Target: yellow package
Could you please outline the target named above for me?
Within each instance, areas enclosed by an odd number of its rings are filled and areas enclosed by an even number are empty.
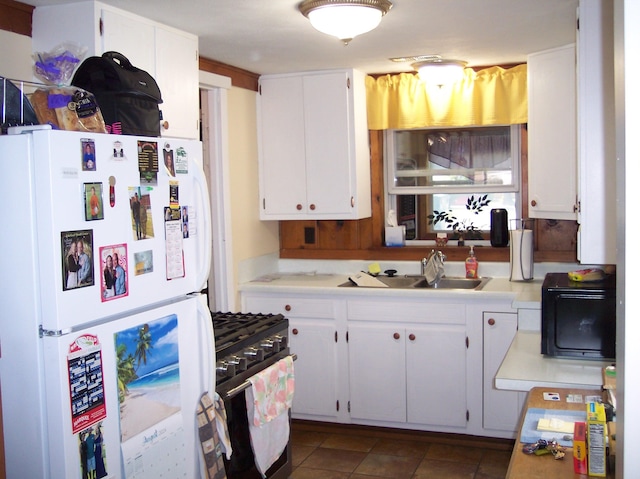
[[[586,405],[587,411],[587,445],[588,467],[588,475],[599,477],[606,477],[606,416],[604,406],[602,403],[591,402]]]

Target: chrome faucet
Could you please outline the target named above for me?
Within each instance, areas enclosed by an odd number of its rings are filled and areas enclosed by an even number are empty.
[[[427,261],[428,261],[426,257],[423,257],[421,261],[421,267],[420,272],[421,270],[421,275],[424,276],[426,271]]]

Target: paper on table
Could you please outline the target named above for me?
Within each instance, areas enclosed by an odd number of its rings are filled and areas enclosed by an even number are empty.
[[[573,423],[577,421],[586,421],[586,408],[584,411],[576,410],[562,410],[533,408],[529,408],[526,413],[521,432],[520,441],[524,443],[534,443],[540,439],[544,439],[549,441],[556,440],[560,445],[571,448],[573,444],[572,433],[570,438],[564,438],[565,435],[570,435],[562,432],[542,431],[537,428],[540,419],[554,419]]]
[[[567,434],[573,434],[575,421],[566,421],[554,417],[550,418],[539,418],[538,423],[537,429],[543,431],[557,432]]]

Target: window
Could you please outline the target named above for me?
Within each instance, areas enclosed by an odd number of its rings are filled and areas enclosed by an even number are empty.
[[[490,228],[490,210],[494,208],[506,208],[510,219],[516,219],[520,210],[520,125],[504,126],[435,129],[389,130],[385,133],[385,150],[387,210],[396,209],[399,224],[407,226],[407,241],[433,240],[438,232],[455,233],[454,228],[464,230],[467,239],[486,239]]]

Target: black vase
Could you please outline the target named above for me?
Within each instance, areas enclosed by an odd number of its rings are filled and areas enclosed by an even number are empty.
[[[499,208],[497,209],[492,209],[490,213],[490,238],[491,246],[496,247],[504,247],[508,246],[509,239],[508,228],[508,217],[507,210]]]

